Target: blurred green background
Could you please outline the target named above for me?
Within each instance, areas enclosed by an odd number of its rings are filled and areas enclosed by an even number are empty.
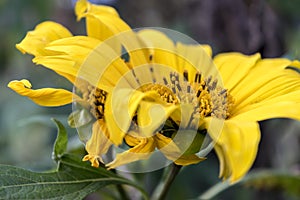
[[[21,41],[27,31],[31,30],[39,23],[46,20],[53,20],[62,24],[71,30],[75,34],[84,34],[84,22],[77,22],[73,10],[74,1],[68,0],[0,0],[0,124],[0,163],[15,165],[38,171],[47,170],[55,166],[51,158],[52,147],[56,134],[56,129],[50,118],[55,117],[66,125],[68,115],[71,111],[71,105],[58,108],[49,108],[39,107],[26,98],[20,96],[7,88],[7,83],[12,80],[25,78],[30,80],[34,88],[51,87],[73,89],[68,82],[51,71],[39,66],[35,66],[31,61],[32,57],[28,55],[23,55],[15,49],[15,44]],[[294,0],[183,0],[156,0],[148,1],[128,0],[102,1],[93,1],[114,6],[119,11],[121,16],[133,28],[149,26],[162,27],[177,30],[190,36],[199,42],[209,44],[213,47],[214,53],[230,51],[237,51],[249,54],[260,52],[263,57],[287,57],[293,59],[300,59],[300,0]],[[260,123],[262,132],[262,139],[258,156],[252,169],[272,169],[294,174],[299,178],[300,166],[300,123],[292,120],[282,119],[274,119]],[[181,199],[194,198],[214,184],[220,181],[218,177],[218,162],[215,155],[211,153],[208,160],[198,165],[186,167],[176,180],[168,199]],[[234,187],[220,194],[216,199],[251,199],[259,197],[259,199],[297,199],[296,194],[289,194],[283,189],[279,187],[267,187],[263,184],[256,189],[252,187]],[[152,190],[155,179],[161,172],[153,172],[148,175],[148,190]],[[69,146],[80,144],[76,136],[76,130],[68,129],[69,136],[73,140]]]

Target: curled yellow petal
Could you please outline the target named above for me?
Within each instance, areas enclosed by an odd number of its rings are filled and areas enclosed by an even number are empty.
[[[96,39],[83,36],[75,36],[56,40],[46,45],[44,49],[53,52],[50,54],[40,55],[34,58],[33,61],[34,63],[42,65],[54,71],[74,83],[78,74],[79,68],[81,67],[85,60],[94,48],[98,45],[100,41]]]
[[[110,137],[111,140],[114,144],[119,145],[122,143],[123,139],[131,124],[132,118],[136,112],[138,107],[140,103],[143,99],[150,99],[154,100],[156,99],[160,99],[156,92],[153,91],[145,93],[140,92],[140,91],[127,88],[119,89],[114,90],[111,94],[109,94],[105,103],[105,113],[104,113],[108,128],[111,134]]]
[[[112,36],[115,34],[128,30],[130,30],[130,28],[124,21],[120,19],[118,14],[114,8],[108,6],[98,5],[94,5],[85,0],[81,0],[76,3],[75,10],[75,12],[77,16],[77,20],[79,20],[84,17],[86,18],[87,29],[87,33],[89,37],[94,37],[103,41]]]
[[[83,162],[89,160],[91,163],[93,167],[99,167],[99,161],[103,163],[101,156],[107,152],[112,143],[110,142],[109,138],[109,134],[105,123],[103,119],[99,120],[97,120],[93,125],[92,131],[92,135],[91,137],[86,144],[86,150],[88,154],[83,158]]]
[[[140,39],[131,29],[127,23],[121,19],[115,9],[111,7],[100,5],[94,5],[90,3],[85,0],[82,0],[77,2],[75,9],[76,14],[79,20],[83,17],[86,17],[87,35],[90,37],[96,38],[103,41],[111,47],[112,47],[117,54],[121,54],[122,44],[130,55],[131,61],[135,66],[139,65],[146,64],[149,58],[147,48]]]
[[[16,80],[9,83],[8,86],[10,88],[19,94],[23,96],[25,96],[29,98],[37,104],[43,106],[60,106],[65,105],[71,103],[73,98],[80,98],[78,97],[73,95],[73,93],[69,91],[62,89],[47,88],[39,89],[33,90],[35,89],[31,89],[31,83],[27,80],[24,79],[19,81]]]
[[[260,139],[260,131],[259,126],[257,122],[253,122],[234,120],[226,120],[221,134],[212,132],[210,132],[211,137],[216,143],[215,149],[220,161],[220,176],[226,178],[230,177],[230,181],[234,182],[238,180],[246,174],[251,167],[256,157],[258,146]]]
[[[131,141],[133,141],[128,143],[137,143],[136,145],[128,150],[123,152],[124,153],[117,154],[116,158],[111,162],[106,165],[109,169],[115,168],[119,166],[133,162],[139,160],[147,159],[155,149],[155,143],[153,138],[152,137],[146,138],[138,137],[140,138],[132,138],[130,137],[134,137],[129,134],[126,135],[126,140]]]
[[[157,133],[154,137],[156,142],[157,148],[170,160],[174,161],[176,164],[185,166],[186,165],[194,164],[199,163],[199,162],[204,160],[204,158],[201,158],[196,155],[192,154],[188,155],[184,155],[185,151],[185,150],[182,151],[174,142],[172,139],[173,138],[169,138],[159,133]]]
[[[156,102],[145,101],[141,101],[139,105],[139,108],[137,112],[137,120],[140,134],[144,136],[145,137],[150,137],[154,135],[157,131],[165,122],[169,117],[169,116],[179,107],[172,104],[173,105],[168,105],[163,102],[158,101]]]
[[[36,26],[34,30],[33,31],[29,31],[26,36],[20,43],[16,45],[17,46],[15,47],[23,53],[27,53],[35,56],[46,55],[51,55],[51,51],[43,49],[47,44],[51,42],[62,38],[71,37],[72,35],[66,28],[59,24],[54,22],[48,21],[46,21]]]

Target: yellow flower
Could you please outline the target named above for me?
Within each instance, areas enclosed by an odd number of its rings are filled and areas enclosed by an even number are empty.
[[[209,46],[201,45],[186,45],[178,42],[176,44],[164,34],[156,30],[144,30],[133,32],[112,7],[92,5],[85,0],[78,0],[75,10],[78,20],[85,17],[87,26],[87,36],[74,36],[64,27],[54,22],[43,22],[25,36],[22,42],[16,45],[21,52],[32,54],[34,63],[43,65],[71,81],[82,95],[76,95],[66,90],[49,88],[33,90],[29,81],[25,80],[9,82],[8,86],[21,95],[28,97],[38,104],[44,106],[59,106],[75,102],[85,109],[90,110],[95,120],[93,124],[91,137],[86,141],[87,154],[82,160],[88,160],[97,168],[111,145],[120,145],[124,142],[130,149],[116,155],[116,159],[105,165],[111,169],[134,161],[148,158],[158,148],[166,157],[179,165],[186,165],[198,163],[204,159],[197,154],[207,132],[211,138],[220,161],[220,176],[233,182],[241,178],[250,168],[255,159],[260,138],[259,121],[271,118],[286,117],[300,120],[300,75],[287,66],[300,67],[299,62],[285,59],[261,59],[259,54],[248,56],[237,53],[226,53],[218,55],[211,61],[212,52]],[[127,59],[121,55],[126,48]]]

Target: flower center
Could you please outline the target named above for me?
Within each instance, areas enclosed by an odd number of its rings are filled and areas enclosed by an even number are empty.
[[[104,110],[107,93],[107,92],[104,91],[100,89],[90,85],[88,85],[84,91],[82,96],[84,100],[89,103],[90,107],[90,111],[93,116],[97,119],[102,119],[104,115]]]
[[[205,79],[200,72],[196,73],[192,81],[188,79],[189,75],[187,71],[183,71],[183,76],[181,76],[176,72],[170,72],[168,77],[164,76],[160,84],[155,78],[155,74],[152,67],[150,70],[153,75],[153,82],[151,83],[144,84],[137,89],[143,92],[152,91],[156,91],[164,102],[172,104],[191,104],[195,107],[194,116],[198,116],[202,119],[210,116],[223,119],[229,118],[234,102],[233,97],[229,94],[228,90],[223,88],[218,85],[217,79],[213,80],[211,76]],[[93,86],[87,85],[83,93],[83,99],[90,104],[90,113],[97,119],[102,119],[104,115],[104,108],[107,92]]]
[[[167,103],[177,104],[179,103],[188,104],[192,104],[195,108],[195,115],[200,115],[200,118],[211,116],[219,118],[225,119],[229,117],[231,108],[233,107],[234,101],[232,97],[226,89],[224,89],[218,85],[217,79],[213,80],[211,76],[206,79],[203,78],[200,72],[197,72],[194,77],[193,82],[188,79],[189,75],[187,71],[184,71],[182,76],[175,72],[170,72],[169,77],[163,77],[163,81],[161,85],[153,78],[153,83],[149,83],[141,86],[139,90],[143,92],[152,91],[156,91],[160,95],[161,99]],[[149,70],[153,72],[153,68]]]

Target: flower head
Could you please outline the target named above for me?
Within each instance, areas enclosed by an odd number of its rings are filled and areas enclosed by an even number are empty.
[[[248,171],[255,159],[260,138],[258,121],[271,118],[284,117],[300,120],[300,77],[298,73],[287,66],[300,67],[299,62],[285,59],[261,59],[259,54],[248,56],[237,53],[226,53],[215,56],[212,61],[211,47],[204,45],[187,45],[179,42],[175,43],[159,30],[147,29],[135,32],[121,19],[116,11],[112,7],[94,5],[84,0],[78,0],[75,10],[78,20],[85,17],[87,26],[87,36],[74,36],[64,27],[54,22],[44,22],[38,25],[35,30],[28,33],[21,43],[17,44],[17,48],[24,53],[28,53],[34,56],[33,62],[53,70],[73,83],[78,94],[61,89],[48,88],[33,90],[28,80],[11,81],[8,86],[21,95],[28,97],[41,106],[59,106],[73,102],[80,109],[72,113],[71,121],[79,128],[88,123],[93,123],[91,134],[79,134],[86,143],[87,155],[82,159],[89,162],[97,168],[111,146],[125,145],[128,149],[117,154],[113,161],[106,164],[107,168],[113,168],[139,160],[147,159],[157,148],[168,159],[179,165],[195,164],[205,159],[199,152],[207,137],[211,139],[220,161],[220,176],[235,182]],[[87,109],[90,114],[88,120],[78,120]]]

